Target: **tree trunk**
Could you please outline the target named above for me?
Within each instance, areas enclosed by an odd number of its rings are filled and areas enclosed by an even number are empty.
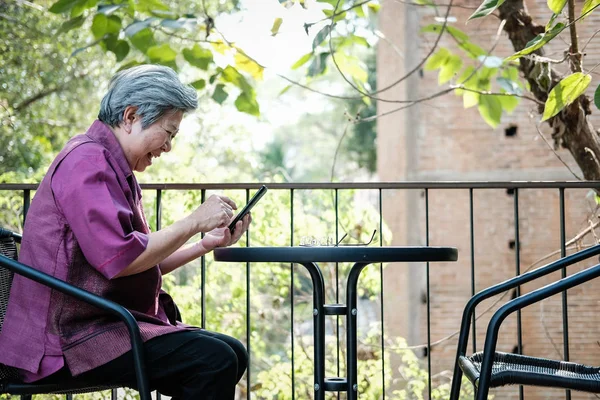
[[[561,146],[569,150],[583,173],[584,180],[600,180],[600,141],[597,133],[586,117],[591,114],[590,99],[583,94],[574,102],[548,121],[553,130],[552,136],[556,147]],[[523,0],[506,0],[499,8],[500,20],[507,20],[504,29],[508,34],[515,51],[519,51],[526,47],[527,42],[539,34],[544,32],[544,27],[534,23],[528,12]],[[550,63],[542,61],[538,58],[529,58],[521,57],[520,62],[520,69],[530,86],[531,93],[539,100],[545,103],[549,92],[563,77],[552,70]],[[542,57],[544,49],[540,49],[534,53]],[[543,113],[543,106],[540,106],[539,112]]]

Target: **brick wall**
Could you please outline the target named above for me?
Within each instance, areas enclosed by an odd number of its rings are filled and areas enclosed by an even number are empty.
[[[378,121],[378,171],[380,180],[574,180],[573,176],[542,140],[534,126],[539,120],[534,103],[524,100],[511,116],[503,116],[502,123],[495,130],[486,125],[478,114],[476,107],[464,110],[460,99],[450,94],[384,117]],[[430,245],[455,245],[459,250],[459,262],[430,265],[431,339],[435,341],[452,334],[458,329],[462,310],[471,292],[471,252],[469,224],[469,193],[465,190],[437,190],[429,192]],[[503,189],[474,191],[474,240],[475,288],[479,290],[516,274],[514,240],[514,195]],[[420,36],[415,33],[417,28],[434,22],[435,13],[431,8],[410,6],[400,2],[388,1],[383,3],[380,15],[380,31],[400,49],[400,54],[385,41],[380,42],[378,53],[378,87],[384,87],[393,82],[421,60],[435,40],[435,35]],[[559,190],[521,190],[519,194],[520,264],[521,272],[532,265],[539,266],[559,257],[560,239]],[[425,286],[424,265],[388,266],[385,271],[385,308],[386,332],[390,335],[402,335],[413,345],[426,342],[426,305],[423,301]],[[600,282],[585,285],[568,293],[570,360],[600,366],[599,323]],[[563,349],[561,296],[530,307],[522,314],[523,352],[528,355],[561,358]],[[392,230],[394,244],[425,244],[423,194],[417,191],[399,192],[385,193],[383,206],[385,220]],[[454,25],[468,34],[485,50],[493,46],[499,22],[494,16],[464,24],[478,2],[454,2],[470,9],[456,8],[450,13],[459,20]],[[402,99],[420,97],[439,91],[436,72],[423,71],[382,94],[384,99]],[[592,205],[583,190],[566,190],[566,239],[574,236],[589,224],[587,219]],[[456,337],[434,346],[431,353],[432,371],[438,381],[447,379],[441,371],[451,370],[456,348]],[[501,331],[499,350],[511,352],[517,344],[516,317],[510,317]],[[589,69],[600,62],[600,34],[587,45],[584,67]],[[596,12],[580,27],[579,36],[583,45],[600,26],[600,12]],[[532,16],[542,25],[551,16],[545,1],[529,1],[527,5]],[[535,388],[525,388],[526,399],[563,398],[565,391]],[[548,57],[561,59],[568,38],[555,40],[545,53]],[[485,329],[492,313],[488,311],[477,323],[477,348],[482,349]],[[511,54],[513,48],[503,33],[493,55],[504,56]],[[505,388],[494,392],[497,399],[518,398],[518,388]],[[381,101],[377,104],[380,113],[395,109],[400,105]],[[570,167],[579,172],[568,152],[559,149],[559,154]],[[525,293],[557,278],[559,273],[551,278],[522,288]],[[600,82],[600,74],[593,74],[590,95]],[[517,134],[509,138],[504,131],[511,126],[517,126]],[[590,394],[572,393],[575,399],[596,398]],[[596,127],[600,127],[598,110],[590,117]],[[549,140],[550,128],[544,124],[541,128]],[[491,300],[479,307],[481,312],[493,304]],[[451,40],[443,39],[441,45],[452,47]],[[583,265],[570,268],[569,273],[582,269]],[[595,239],[589,236],[585,243],[590,243]]]

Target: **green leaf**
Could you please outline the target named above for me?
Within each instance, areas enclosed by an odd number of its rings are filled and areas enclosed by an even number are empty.
[[[98,2],[98,0],[81,0],[83,1],[78,1],[73,7],[71,10],[71,18],[74,18],[83,14],[83,12],[87,9],[92,8],[96,6]]]
[[[121,19],[118,17],[113,15],[107,16],[99,13],[94,16],[94,18],[91,29],[96,40],[102,37],[106,34],[115,34],[120,32],[121,26]]]
[[[119,71],[125,70],[135,66],[143,64],[142,62],[135,60],[133,60],[121,65],[118,70]]]
[[[504,0],[485,0],[479,7],[468,19],[469,20],[486,16],[490,14],[494,11],[500,6],[504,3]]]
[[[153,35],[151,28],[147,28],[139,31],[130,38],[131,43],[138,49],[144,53],[146,53],[148,49],[156,44]]]
[[[102,5],[98,6],[98,8],[97,12],[105,15],[109,15],[113,13],[115,11],[121,8],[127,6],[124,4],[118,4],[114,5],[113,4],[109,5]]]
[[[170,29],[176,30],[184,28],[188,29],[190,31],[196,30],[198,23],[198,18],[183,18],[173,19],[167,18],[160,21],[160,25]]]
[[[469,36],[465,33],[459,29],[452,26],[446,25],[445,30],[455,39],[459,42],[466,42],[469,40]],[[423,33],[435,33],[439,34],[443,26],[442,24],[431,24],[422,28],[421,31]]]
[[[595,91],[594,98],[594,102],[597,108],[600,109],[600,84]]]
[[[511,114],[518,105],[520,102],[520,98],[515,96],[498,96],[499,99],[501,103],[503,110],[510,114]]]
[[[502,104],[498,98],[498,96],[492,95],[479,95],[479,104],[478,109],[480,114],[486,123],[492,127],[492,128],[496,128],[500,123],[502,112]]]
[[[522,95],[523,92],[521,88],[518,83],[514,81],[507,78],[502,77],[498,77],[496,80],[504,92],[513,94]]]
[[[231,83],[239,88],[245,92],[249,92],[253,90],[251,86],[247,81],[245,77],[235,68],[229,65],[224,69],[223,68],[221,75],[221,79],[227,82]]]
[[[315,56],[310,66],[309,65],[307,76],[312,77],[317,76],[321,74],[325,71],[327,63],[327,59],[330,55],[329,51],[324,53],[321,53]]]
[[[204,89],[206,85],[206,81],[204,79],[200,79],[198,80],[191,83],[191,84],[195,89],[200,90]]]
[[[459,47],[464,50],[469,57],[473,59],[477,59],[478,57],[487,55],[487,53],[484,49],[477,45],[471,42],[467,41],[468,42],[463,42],[459,43]]]
[[[560,14],[564,7],[567,1],[568,0],[547,0],[547,4],[550,10],[555,14]]]
[[[445,48],[441,47],[439,50],[430,56],[424,66],[424,69],[427,71],[435,70],[442,67],[446,62],[451,55],[450,51]]]
[[[319,31],[313,40],[312,47],[313,51],[325,40],[330,33],[332,28],[333,27],[329,24],[323,28]]]
[[[64,13],[70,11],[73,6],[82,1],[83,0],[60,0],[55,3],[49,8],[49,11],[56,14]]]
[[[599,6],[600,6],[600,0],[586,0],[582,9],[581,15],[583,16],[587,16],[590,12]]]
[[[212,99],[219,104],[221,104],[227,99],[228,95],[228,94],[224,89],[224,84],[217,84],[214,91],[212,95]]]
[[[275,18],[271,30],[271,31],[272,36],[276,36],[283,21],[283,19],[282,18]]]
[[[129,43],[123,40],[118,40],[115,45],[113,49],[110,50],[115,54],[116,58],[116,61],[119,62],[123,60],[127,55],[129,52],[130,48]]]
[[[303,56],[297,61],[292,65],[291,69],[295,70],[296,69],[303,65],[309,60],[310,60],[313,55],[312,51],[311,53],[308,53]]]
[[[355,7],[352,9],[355,13],[357,17],[361,18],[365,18],[366,16],[366,14],[363,7],[364,7],[364,4],[361,5],[356,7]]]
[[[132,37],[141,31],[145,29],[150,27],[150,26],[153,22],[158,20],[158,18],[152,17],[151,17],[142,21],[138,21],[134,22],[125,28],[125,32],[126,36]]]
[[[183,49],[182,53],[185,60],[192,65],[203,70],[207,70],[209,65],[213,60],[213,55],[211,51],[196,44],[191,48],[187,48]]]
[[[555,37],[566,28],[563,23],[557,23],[554,27],[547,31],[542,34],[538,35],[533,39],[527,43],[524,49],[505,59],[505,61],[510,61],[515,60],[523,56],[531,53],[537,50],[546,44]]]
[[[144,12],[160,11],[160,10],[164,11],[168,11],[169,7],[165,5],[165,4],[158,0],[139,0],[138,3],[137,7],[137,11]]]
[[[480,96],[479,93],[470,91],[464,91],[463,96],[463,106],[465,109],[470,108],[479,104],[479,100]]]
[[[175,60],[177,54],[169,45],[165,43],[165,44],[153,46],[149,48],[146,52],[147,55],[153,63],[160,63],[162,64],[171,62]]]
[[[367,5],[370,10],[374,13],[377,13],[380,9],[381,5],[377,3],[369,2]]]
[[[578,72],[576,72],[561,80],[550,92],[545,105],[542,121],[544,121],[558,114],[561,110],[575,101],[579,96],[585,92],[591,81],[591,75]]]
[[[235,63],[236,68],[245,72],[251,75],[254,79],[258,80],[262,80],[263,76],[264,68],[255,61],[247,56],[238,49],[234,57]]]
[[[341,14],[339,9],[338,8],[337,14],[333,19],[334,22],[337,22],[346,18],[346,12],[341,12]],[[334,14],[333,10],[323,9],[323,13],[329,18],[331,18]]]
[[[462,65],[462,60],[459,56],[455,55],[450,55],[446,60],[446,62],[441,66],[440,71],[438,77],[438,84],[441,85],[451,80],[454,76],[461,69]]]
[[[80,17],[73,18],[65,22],[60,26],[55,35],[59,35],[59,34],[67,32],[71,30],[79,27],[83,25],[85,18],[82,16],[78,16]]]
[[[278,94],[278,96],[280,96],[287,92],[292,86],[293,85],[286,85]]]
[[[244,92],[240,93],[240,94],[235,101],[235,105],[238,110],[254,116],[259,116],[260,114],[259,104],[256,100],[253,90],[252,93]]]

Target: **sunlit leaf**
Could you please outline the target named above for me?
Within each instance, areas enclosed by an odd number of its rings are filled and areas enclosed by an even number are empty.
[[[275,18],[275,19],[272,26],[271,31],[272,36],[276,36],[279,31],[279,27],[280,28],[283,21],[283,19],[281,18]]]
[[[185,60],[192,65],[203,70],[207,70],[209,65],[213,60],[213,55],[211,51],[202,47],[196,44],[191,48],[186,48],[181,51],[183,55]]]
[[[380,9],[380,4],[372,2],[369,2],[367,5],[370,10],[374,13],[377,13]]]
[[[103,37],[106,34],[114,34],[120,32],[121,26],[121,19],[118,17],[113,15],[107,16],[103,14],[95,14],[93,22],[91,28],[93,34],[96,39]]]
[[[200,90],[204,89],[206,85],[206,81],[204,79],[200,79],[191,83],[191,87],[192,85],[195,89]]]
[[[597,108],[600,109],[600,84],[595,91],[594,98],[594,102]]]
[[[590,12],[599,6],[600,6],[600,0],[586,0],[582,9],[581,15],[583,16],[587,16]]]
[[[467,41],[468,42],[463,42],[459,43],[459,47],[465,51],[465,52],[470,58],[477,59],[478,57],[487,55],[487,53],[484,49],[477,45],[471,42]]]
[[[486,123],[493,128],[495,128],[500,124],[502,112],[502,104],[496,95],[480,95],[478,109],[480,114]]]
[[[214,91],[212,95],[212,99],[219,104],[221,104],[227,99],[228,95],[228,94],[224,89],[225,85],[223,84],[217,84]]]
[[[165,43],[165,44],[153,46],[149,48],[146,52],[147,56],[149,57],[152,62],[159,63],[168,63],[175,60],[177,53],[169,45]]]
[[[554,27],[547,31],[537,36],[525,45],[527,46],[522,50],[507,58],[505,61],[515,60],[522,56],[529,54],[537,50],[546,44],[555,37],[566,28],[563,23],[557,23]]]
[[[337,22],[346,18],[346,12],[341,12],[341,14],[339,9],[337,12],[337,13],[333,19],[334,22]],[[330,18],[334,15],[333,10],[324,9],[323,12],[324,13],[326,17]]]
[[[263,76],[264,68],[255,61],[247,56],[238,49],[234,57],[235,63],[236,68],[245,72],[251,75],[254,79],[258,80],[262,80]]]
[[[293,85],[286,85],[278,94],[278,96],[280,96],[287,92],[292,86]]]
[[[455,55],[451,55],[446,59],[445,63],[441,66],[440,71],[438,77],[438,84],[443,84],[451,80],[458,72],[462,66],[462,60],[459,56]]]
[[[520,102],[520,98],[515,96],[498,96],[498,98],[502,106],[503,110],[510,114],[514,111],[514,109],[518,106]]]
[[[296,69],[303,65],[310,60],[313,55],[312,51],[311,53],[308,53],[303,56],[297,61],[292,65],[291,69]]]
[[[467,19],[469,20],[486,16],[490,14],[494,11],[500,6],[504,3],[504,0],[485,0],[472,15]]]
[[[546,24],[545,27],[545,31],[549,30],[554,24],[555,21],[559,14],[553,14]]]
[[[138,3],[137,7],[137,11],[144,12],[160,11],[161,10],[165,11],[169,10],[169,7],[167,6],[159,0],[139,0]]]
[[[550,10],[555,14],[560,14],[562,11],[567,1],[568,0],[547,0],[547,4]]]
[[[70,14],[72,19],[79,16],[82,15],[85,10],[92,8],[97,6],[98,0],[85,0],[77,2],[72,8]]]
[[[469,36],[458,28],[446,24],[445,30],[459,42],[466,42],[469,40]],[[426,33],[435,33],[439,34],[443,26],[442,24],[431,24],[421,28],[421,32]]]
[[[315,56],[310,66],[309,65],[307,76],[312,77],[322,74],[325,71],[327,63],[327,59],[330,55],[329,51],[324,53],[321,53]]]
[[[330,24],[328,24],[319,31],[313,40],[312,47],[313,51],[325,40],[330,33],[332,28]]]
[[[234,103],[239,112],[243,112],[255,116],[260,116],[260,110],[258,102],[256,100],[254,92],[251,93],[247,92],[242,92],[237,98]]]
[[[154,38],[153,34],[151,29],[147,28],[137,32],[136,34],[130,37],[131,43],[137,48],[143,52],[146,53],[148,49],[156,44]]]
[[[80,17],[73,18],[69,20],[64,22],[59,28],[56,33],[56,35],[67,32],[71,30],[79,27],[82,26],[86,19],[82,16],[78,16]]]
[[[567,106],[574,102],[579,96],[585,92],[591,81],[591,75],[578,72],[576,72],[561,80],[550,92],[545,105],[542,121],[544,121],[554,116]]]
[[[352,9],[355,13],[357,17],[361,18],[365,18],[366,16],[366,14],[363,7],[364,7],[364,4],[360,4],[362,5],[355,7]]]
[[[58,14],[63,13],[70,11],[72,7],[81,2],[85,2],[87,0],[59,0],[50,7],[49,10],[50,12]]]
[[[211,42],[212,47],[219,53],[223,55],[229,50],[232,48],[227,44],[221,41],[217,41],[219,42]]]
[[[463,94],[463,106],[465,109],[473,107],[479,104],[479,97],[480,97],[479,93],[470,91],[464,91]]]
[[[428,58],[426,64],[425,62],[424,69],[427,71],[435,70],[442,67],[445,63],[448,58],[452,54],[446,48],[440,47],[438,51],[433,54]]]
[[[225,81],[233,84],[245,92],[249,92],[253,91],[251,86],[246,79],[237,69],[230,65],[229,65],[224,69],[222,70],[221,74],[221,78]]]

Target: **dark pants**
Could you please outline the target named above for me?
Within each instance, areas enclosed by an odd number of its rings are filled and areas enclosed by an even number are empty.
[[[146,369],[151,388],[171,397],[175,400],[234,400],[236,385],[243,375],[247,367],[248,355],[243,345],[236,339],[225,335],[204,330],[178,332],[153,338],[144,344]],[[136,387],[136,382],[132,354],[129,352],[106,364],[73,378],[66,367],[38,383],[64,382],[70,379],[83,380],[92,384],[116,383],[122,386]]]

